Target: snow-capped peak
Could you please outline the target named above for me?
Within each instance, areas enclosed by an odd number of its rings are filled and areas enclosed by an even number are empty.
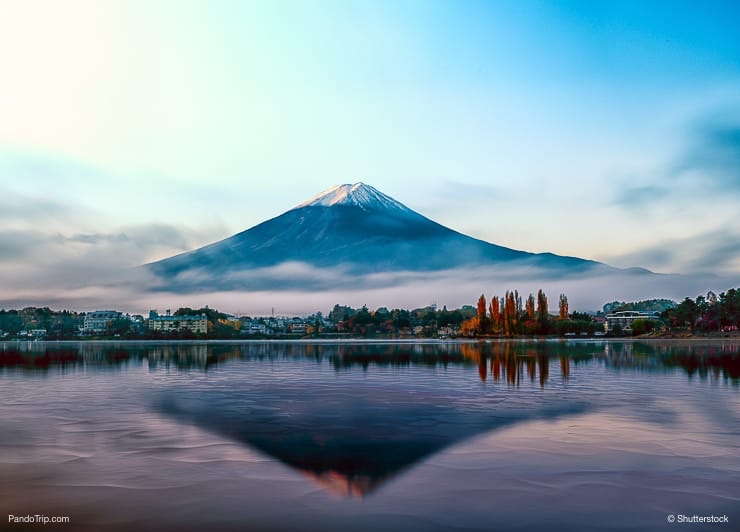
[[[316,206],[325,206],[327,207],[339,205],[357,206],[365,210],[388,210],[386,209],[399,210],[405,212],[414,212],[401,203],[382,193],[373,187],[362,182],[358,182],[354,184],[348,184],[336,185],[324,191],[307,201],[297,206],[296,208]]]

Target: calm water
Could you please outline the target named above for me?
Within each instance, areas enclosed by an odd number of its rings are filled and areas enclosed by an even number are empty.
[[[34,526],[6,523],[6,515],[68,516],[70,524],[37,527],[51,530],[740,530],[740,343],[716,341],[708,343],[648,342],[353,344],[255,343],[114,344],[110,343],[0,343],[0,528],[23,530]],[[667,523],[669,515],[729,516],[729,524]]]

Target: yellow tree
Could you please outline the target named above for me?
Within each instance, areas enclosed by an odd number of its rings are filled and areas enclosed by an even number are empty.
[[[540,326],[544,326],[546,324],[548,317],[548,306],[547,297],[544,292],[540,289],[537,296],[537,318]]]
[[[489,308],[489,312],[491,324],[491,328],[492,332],[496,333],[500,331],[500,327],[501,315],[500,305],[498,296],[494,295],[490,301]]]
[[[477,303],[477,315],[479,327],[480,332],[486,332],[487,328],[486,309],[486,301],[485,297],[482,293]]]
[[[560,294],[559,307],[559,318],[562,320],[567,319],[569,314],[569,309],[567,297],[565,294]]]
[[[515,290],[514,293],[515,298],[516,312],[515,316],[517,321],[523,312],[522,301],[522,299],[520,295],[519,296],[518,290]]]
[[[461,323],[461,331],[463,335],[467,336],[471,336],[477,332],[479,326],[477,317],[472,317],[465,320]]]
[[[504,309],[504,315],[503,319],[504,323],[504,330],[505,334],[510,335],[514,333],[517,321],[516,318],[516,306],[515,293],[507,291],[505,296]]]
[[[508,289],[502,299],[501,311],[501,315],[502,329],[504,334],[508,336],[510,333],[511,320],[510,320],[508,303],[509,299],[509,292]]]
[[[525,307],[527,318],[534,320],[535,316],[535,301],[534,296],[530,293],[526,301]]]
[[[501,297],[500,299],[499,297],[499,326],[501,330],[503,330],[505,318],[505,297]]]

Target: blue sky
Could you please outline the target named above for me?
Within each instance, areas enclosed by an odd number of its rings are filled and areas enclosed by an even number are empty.
[[[736,221],[740,191],[740,5],[735,2],[336,1],[204,2],[65,2],[0,0],[0,118],[0,277],[8,284],[27,282],[52,267],[82,272],[86,263],[134,265],[220,239],[287,210],[333,184],[363,180],[435,220],[476,237],[518,249],[581,256],[620,266],[642,266],[661,272],[712,272],[740,278],[740,224]]]

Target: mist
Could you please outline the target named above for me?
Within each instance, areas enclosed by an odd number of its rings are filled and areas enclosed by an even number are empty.
[[[737,280],[727,276],[695,275],[660,275],[638,270],[596,269],[593,273],[563,274],[556,277],[536,268],[518,266],[470,268],[430,272],[389,272],[358,275],[341,266],[318,269],[306,264],[290,262],[275,267],[236,273],[224,273],[224,279],[250,288],[222,289],[198,289],[215,280],[191,272],[185,277],[178,276],[170,287],[144,267],[108,267],[82,282],[83,272],[75,270],[66,278],[45,279],[42,271],[26,271],[23,285],[13,287],[7,284],[7,272],[0,271],[3,287],[0,307],[46,306],[84,311],[107,308],[143,314],[154,308],[160,311],[185,306],[195,308],[206,306],[239,315],[305,315],[320,311],[326,313],[336,304],[360,307],[417,308],[435,304],[439,307],[457,308],[463,305],[475,305],[480,295],[502,297],[506,290],[518,290],[523,297],[542,288],[549,297],[551,310],[555,308],[560,293],[568,295],[571,310],[596,311],[609,301],[666,298],[678,301],[714,290],[718,293],[738,284]]]

